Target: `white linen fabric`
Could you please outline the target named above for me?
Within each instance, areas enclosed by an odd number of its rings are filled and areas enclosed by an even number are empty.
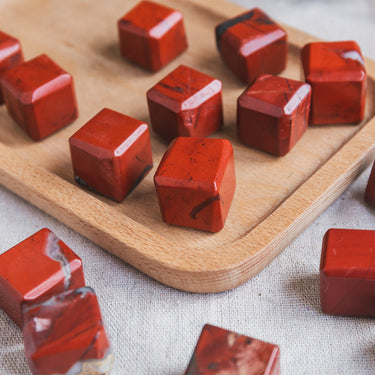
[[[307,374],[349,375],[358,374],[373,374],[375,370],[375,325],[372,319],[349,318],[326,316],[320,311],[319,292],[319,265],[322,237],[330,227],[343,228],[375,229],[375,211],[363,203],[363,194],[369,174],[368,169],[334,204],[321,215],[269,266],[252,280],[232,291],[208,295],[181,292],[162,285],[139,272],[5,189],[0,187],[0,254],[43,227],[49,227],[82,258],[87,284],[94,288],[98,296],[107,330],[116,356],[112,375],[182,375],[188,363],[201,329],[206,322],[279,345],[281,350],[281,362],[282,374],[294,375]],[[299,1],[295,0],[269,1],[236,1],[247,7],[259,6],[277,20],[328,40],[357,40],[364,54],[375,59],[375,0],[361,0]],[[21,331],[0,310],[0,375],[24,375],[30,373],[24,356]]]

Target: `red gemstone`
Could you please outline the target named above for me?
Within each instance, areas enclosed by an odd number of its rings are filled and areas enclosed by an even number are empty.
[[[11,249],[0,255],[0,306],[18,326],[22,327],[21,304],[39,303],[55,294],[69,289],[73,289],[85,286],[84,278],[81,259],[49,229],[44,228],[23,241]]]
[[[154,181],[163,218],[165,222],[176,225],[213,232],[217,232],[223,228],[232,200],[235,189],[235,172],[232,146],[229,141],[222,139],[178,137],[171,143],[163,157],[155,174]]]
[[[141,1],[131,10],[118,21],[121,54],[126,58],[144,68],[152,71],[156,71],[160,69],[184,51],[187,47],[187,43],[182,14],[178,11],[157,3],[149,1]]]
[[[369,230],[331,229],[324,235],[320,268],[320,281],[321,305],[323,312],[333,315],[364,316],[375,317],[375,231]]]
[[[69,139],[71,155],[75,177],[77,182],[119,202],[121,202],[130,191],[135,188],[152,167],[152,153],[148,125],[143,122],[109,109],[103,109],[80,129]]]
[[[244,143],[250,146],[270,153],[277,156],[282,156],[288,153],[305,132],[307,128],[310,108],[311,92],[310,86],[306,83],[276,76],[266,75],[261,75],[255,82],[244,91],[238,99],[237,108],[237,128],[239,139]]]
[[[209,325],[205,325],[203,329],[188,367],[184,375],[213,375],[217,374],[234,375],[242,374],[251,375],[280,375],[279,347],[275,345],[232,332],[224,329]]]
[[[105,332],[97,299],[94,291],[88,287],[61,293],[44,302],[23,308],[23,319],[24,323],[23,330],[25,352],[32,375],[53,375],[57,374],[76,375],[100,375],[109,374],[113,361],[113,356],[107,336]]]
[[[46,55],[41,55],[33,59],[7,71],[2,78],[3,93],[8,112],[9,114],[20,127],[25,130],[32,139],[38,141],[46,137],[72,122],[77,118],[78,114],[72,76],[66,72],[55,63]]]
[[[239,79],[246,83],[252,83],[261,73],[277,74],[281,73],[286,67],[288,49],[287,42],[287,35],[285,31],[265,14],[262,10],[255,8],[234,18],[228,20],[220,24],[216,28],[216,40],[218,49],[225,63]]]
[[[147,92],[147,97],[152,127],[155,132],[165,139],[169,141],[178,136],[182,136],[205,137],[222,127],[223,122],[222,101],[222,83],[218,80],[198,71],[183,65],[181,65],[169,74]]]
[[[370,206],[375,207],[375,164],[374,162],[371,172],[367,185],[364,197],[365,200]]]
[[[23,55],[19,41],[11,36],[5,33],[0,31],[0,79],[4,72],[23,63],[24,59],[23,60]],[[1,88],[0,90],[0,104],[4,103],[4,100]]]
[[[366,90],[366,72],[362,55],[359,47],[354,41],[343,41],[341,42],[317,42],[308,44],[303,47],[301,55],[306,82],[310,84],[312,88],[312,100],[310,116],[310,124],[329,124],[352,123],[360,122],[364,118]]]

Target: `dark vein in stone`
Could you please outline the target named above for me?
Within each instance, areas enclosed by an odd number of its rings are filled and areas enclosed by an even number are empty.
[[[220,198],[219,194],[209,198],[193,208],[193,209],[190,213],[191,218],[195,220],[198,213],[212,203],[220,199]]]
[[[221,39],[223,34],[230,28],[241,22],[251,19],[254,15],[254,11],[250,11],[246,13],[234,18],[224,22],[218,25],[215,30],[217,46],[217,48],[220,52],[221,48]]]
[[[176,86],[171,86],[166,84],[162,82],[159,82],[159,85],[163,87],[171,90],[175,92],[182,93],[184,92],[184,89],[180,87]]]

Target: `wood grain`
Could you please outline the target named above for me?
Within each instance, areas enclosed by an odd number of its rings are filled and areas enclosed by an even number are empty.
[[[263,269],[313,220],[338,197],[341,193],[369,163],[374,154],[375,134],[375,62],[366,60],[369,76],[366,118],[361,125],[347,125],[311,127],[291,152],[281,159],[249,148],[238,142],[235,130],[235,102],[244,87],[223,64],[216,50],[213,29],[217,23],[242,11],[241,7],[222,1],[187,1],[167,0],[162,2],[183,11],[189,40],[189,50],[157,74],[146,72],[124,61],[118,53],[116,22],[137,1],[97,0],[93,3],[86,0],[33,0],[14,0],[0,3],[0,21],[6,32],[21,39],[26,59],[41,53],[47,53],[66,70],[73,74],[76,84],[80,116],[72,125],[39,143],[32,142],[8,117],[4,108],[0,108],[0,183],[6,187],[112,253],[160,282],[182,290],[198,292],[215,292],[233,288],[243,283]],[[237,189],[225,227],[220,233],[212,234],[171,226],[162,222],[152,180],[152,172],[123,203],[119,204],[83,190],[74,183],[67,139],[90,118],[105,106],[147,122],[146,91],[171,70],[183,63],[223,80],[225,128],[212,136],[229,139],[234,147],[237,178]],[[295,79],[300,79],[299,51],[303,44],[316,39],[286,25],[290,41],[288,67],[281,75]],[[154,134],[152,140],[155,167],[168,146]]]

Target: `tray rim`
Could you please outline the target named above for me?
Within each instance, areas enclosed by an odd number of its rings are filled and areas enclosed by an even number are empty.
[[[131,265],[162,283],[182,290],[194,292],[218,292],[234,288],[242,284],[258,273],[285,249],[287,245],[346,189],[359,173],[368,166],[375,153],[375,115],[359,129],[352,137],[269,215],[245,235],[233,242],[220,248],[221,254],[207,264],[201,262],[191,255],[188,248],[171,241],[122,213],[113,210],[103,202],[89,195],[85,191],[41,167],[37,167],[7,146],[0,142],[0,183],[7,188]],[[293,40],[288,42],[299,49],[308,41],[320,40],[301,31],[282,24]],[[241,6],[221,0],[215,2],[215,7],[221,13],[235,14],[244,10]],[[375,61],[365,58],[368,79],[375,80]],[[203,4],[197,0],[190,0],[194,5],[211,9],[213,2],[209,1]],[[85,202],[85,209],[76,209],[81,196]],[[179,258],[170,250],[178,248]],[[114,223],[118,231],[113,233]],[[97,214],[102,218],[98,224]],[[200,250],[201,255],[205,257],[204,250]],[[54,189],[47,189],[52,184]]]

